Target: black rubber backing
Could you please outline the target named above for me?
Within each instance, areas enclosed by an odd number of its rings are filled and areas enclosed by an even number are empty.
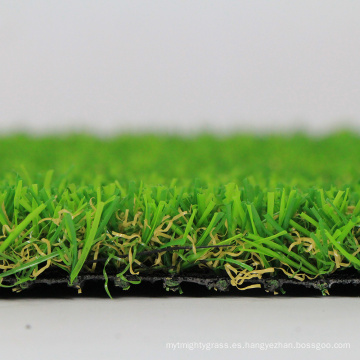
[[[244,282],[241,287],[256,284],[262,284],[261,289],[241,291],[231,285],[229,277],[225,274],[218,276],[212,273],[191,273],[172,277],[161,274],[151,274],[139,276],[131,275],[124,276],[129,282],[141,280],[141,284],[132,284],[120,279],[115,275],[108,274],[108,281],[109,289],[115,290],[116,294],[128,293],[155,296],[153,295],[170,294],[163,289],[176,293],[183,292],[185,296],[206,296],[216,293],[228,293],[232,295],[241,295],[282,294],[288,294],[297,296],[318,295],[329,293],[333,295],[345,295],[360,296],[360,274],[353,270],[347,270],[312,280],[300,281],[283,277],[268,277],[261,279],[251,279]],[[68,277],[61,276],[56,270],[23,285],[24,289],[21,293],[24,297],[32,289],[37,289],[37,296],[41,296],[41,288],[45,293],[50,289],[61,297],[63,292],[68,294],[71,289],[75,295],[74,289],[83,289],[86,296],[87,292],[93,296],[103,296],[107,294],[104,289],[105,277],[101,274],[83,274],[79,276],[77,282],[70,287]],[[13,279],[4,279],[3,284],[8,285],[12,284],[17,280]],[[6,293],[10,293],[9,289],[0,289],[0,297]],[[125,290],[129,289],[132,291],[119,291],[119,289]]]

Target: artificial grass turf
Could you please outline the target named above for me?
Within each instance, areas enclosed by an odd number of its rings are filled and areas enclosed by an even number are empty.
[[[272,281],[282,275],[301,282],[307,279],[320,279],[329,274],[338,274],[349,268],[360,271],[359,240],[360,209],[359,158],[360,142],[358,136],[340,132],[329,137],[313,139],[302,135],[257,137],[240,135],[221,138],[207,135],[190,138],[163,136],[127,136],[105,139],[83,136],[32,138],[23,136],[2,138],[0,142],[2,179],[0,189],[0,222],[3,230],[0,245],[0,286],[21,289],[56,268],[75,287],[84,274],[103,274],[106,290],[108,274],[115,275],[123,288],[140,282],[144,275],[161,274],[170,281],[173,276],[191,274],[227,276],[238,289],[248,288],[246,280],[264,278]]]

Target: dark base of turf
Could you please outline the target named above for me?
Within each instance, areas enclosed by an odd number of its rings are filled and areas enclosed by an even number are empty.
[[[200,285],[192,283],[183,283],[181,287],[184,293],[180,295],[179,292],[165,291],[161,283],[155,283],[153,284],[144,282],[141,286],[134,286],[126,291],[109,284],[109,289],[113,298],[142,297],[154,298],[169,297],[185,297],[189,298],[206,297],[210,298],[219,297],[274,297],[274,294],[265,292],[264,289],[252,289],[241,292],[235,288],[231,288],[230,290],[225,292],[215,291],[210,291]],[[82,294],[78,295],[76,289],[69,287],[64,283],[54,285],[40,284],[35,284],[30,288],[19,293],[12,292],[11,289],[0,289],[0,299],[7,299],[12,300],[30,298],[55,298],[59,299],[70,298],[101,298],[108,299],[108,296],[104,290],[103,281],[91,280],[85,284],[82,290]],[[321,292],[317,289],[289,284],[283,287],[285,294],[276,295],[283,297],[322,297]],[[330,290],[331,296],[360,297],[360,285],[338,284],[334,284]]]
[[[141,277],[141,284],[133,285],[127,290],[122,289],[124,284],[116,280],[115,276],[109,275],[109,289],[113,297],[127,297],[131,296],[148,297],[178,296],[193,297],[206,297],[229,296],[264,297],[273,296],[275,291],[281,296],[321,296],[327,289],[332,296],[360,296],[360,277],[358,271],[348,270],[319,279],[300,282],[300,281],[283,277],[254,279],[244,282],[243,287],[254,284],[261,284],[263,288],[250,289],[241,291],[231,285],[228,276],[215,276],[211,274],[188,274],[184,276],[175,276],[171,278],[162,274],[154,274]],[[4,288],[0,289],[0,298],[59,298],[79,296],[106,298],[108,296],[104,289],[104,278],[101,274],[81,275],[77,284],[82,288],[82,295],[77,295],[78,289],[73,286],[68,286],[68,278],[60,277],[53,273],[53,277],[39,277],[36,281],[29,283],[27,288],[16,294],[12,289]],[[139,278],[129,275],[127,279],[132,281]],[[178,293],[181,287],[183,294]]]

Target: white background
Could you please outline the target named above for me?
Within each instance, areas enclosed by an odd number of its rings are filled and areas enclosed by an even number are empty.
[[[207,130],[228,132],[234,129],[260,131],[281,131],[299,129],[320,133],[345,125],[360,130],[360,1],[229,1],[157,1],[77,1],[2,0],[0,4],[0,132],[27,131],[37,134],[58,131],[91,131],[104,134],[125,130],[185,132]],[[0,343],[1,359],[163,359],[248,357],[252,359],[283,359],[296,358],[357,359],[359,352],[358,334],[359,314],[359,298],[264,298],[238,297],[190,298],[185,296],[178,298],[119,298],[115,300],[78,297],[67,299],[0,299]],[[170,342],[350,342],[351,350],[299,350],[173,351],[165,349],[165,343]]]
[[[42,359],[60,360],[69,359],[93,360],[106,359],[139,359],[143,360],[182,359],[251,359],[255,360],[274,359],[286,360],[291,359],[359,359],[358,324],[360,320],[358,299],[333,297],[323,298],[290,298],[276,297],[256,298],[239,296],[233,297],[197,298],[181,297],[140,298],[134,297],[118,298],[114,300],[90,298],[44,299],[28,299],[0,301],[1,324],[0,333],[1,357],[5,359],[37,360]],[[319,344],[350,343],[350,349],[282,349],[262,350],[258,349],[198,350],[171,350],[166,348],[167,342],[194,343],[205,343],[252,344],[281,343],[283,347],[287,344]]]
[[[325,132],[338,127],[350,126],[360,130],[360,1],[277,1],[206,1],[189,0],[115,1],[2,0],[0,4],[0,131],[20,131],[43,132],[76,130],[110,134],[120,130],[184,131],[202,130],[227,131],[235,129],[262,131],[279,131],[302,129],[314,132]]]

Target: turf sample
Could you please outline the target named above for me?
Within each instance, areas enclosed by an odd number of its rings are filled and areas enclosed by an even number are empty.
[[[80,136],[60,139],[15,137],[2,139],[0,145],[4,154],[5,143],[10,149],[0,161],[0,168],[5,169],[0,188],[0,221],[2,228],[0,243],[0,286],[20,290],[57,272],[58,278],[65,278],[71,286],[81,287],[81,279],[87,276],[102,276],[107,292],[109,278],[124,289],[146,278],[163,278],[168,289],[179,289],[179,278],[191,276],[213,280],[209,287],[225,289],[224,279],[240,290],[262,286],[273,291],[282,290],[276,283],[285,278],[297,282],[316,280],[322,293],[328,292],[325,279],[351,268],[357,275],[360,270],[359,240],[360,210],[360,191],[357,177],[360,170],[356,152],[360,149],[360,140],[351,134],[340,134],[322,139],[313,139],[302,136],[261,138],[240,136],[220,139],[208,136],[194,138],[140,137],[130,136],[104,140]],[[15,153],[15,147],[25,150],[23,154]],[[67,175],[61,176],[71,165],[72,169]],[[61,157],[72,152],[74,157]],[[50,166],[58,172],[54,176]]]

